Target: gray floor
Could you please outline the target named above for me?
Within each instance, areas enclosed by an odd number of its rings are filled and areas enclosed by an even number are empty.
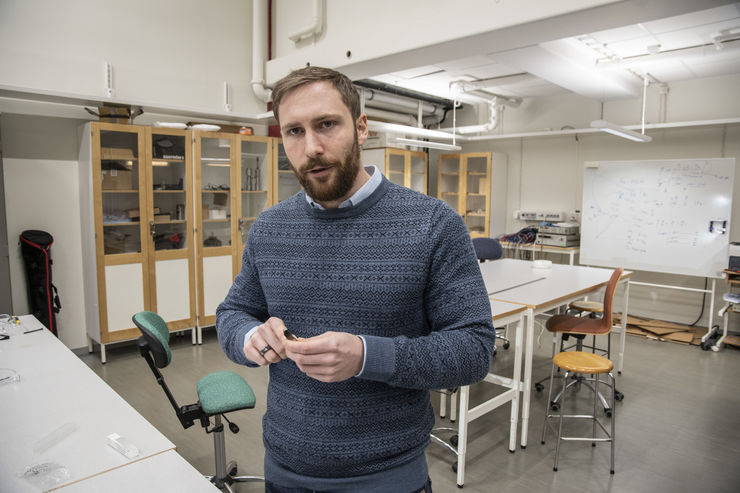
[[[465,485],[463,491],[472,492],[737,492],[740,488],[740,350],[729,348],[717,353],[695,347],[628,336],[624,372],[618,378],[618,389],[626,395],[616,408],[616,475],[609,475],[609,446],[605,443],[593,448],[587,443],[566,443],[562,446],[559,472],[553,472],[554,442],[551,437],[544,446],[539,443],[546,396],[533,391],[529,446],[512,454],[508,450],[509,405],[504,406],[471,424]],[[249,369],[233,365],[221,352],[213,330],[205,331],[203,346],[192,346],[189,335],[172,339],[173,362],[164,372],[165,378],[180,405],[196,401],[195,383],[205,374],[222,369],[241,373],[254,389],[258,403],[256,409],[229,415],[242,428],[237,436],[227,432],[227,456],[237,461],[241,473],[261,473],[263,450],[260,435],[267,379],[267,369]],[[102,365],[96,352],[81,358],[110,385],[175,444],[179,453],[205,475],[213,471],[212,436],[205,434],[198,424],[184,431],[146,364],[132,344],[108,346],[108,364]],[[433,443],[426,451],[435,493],[457,491],[451,452]],[[535,381],[549,374],[550,347],[542,335],[542,346],[537,348],[533,373]],[[473,387],[471,405],[495,394],[495,386],[480,384]],[[513,350],[500,352],[493,366],[496,372],[506,372],[511,366]],[[261,484],[242,484],[236,490],[241,492],[263,492]],[[441,426],[450,425],[444,420],[438,420]],[[440,399],[434,394],[435,407]]]

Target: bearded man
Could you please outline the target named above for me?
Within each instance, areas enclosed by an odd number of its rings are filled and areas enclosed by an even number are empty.
[[[285,152],[304,190],[263,212],[251,228],[243,254],[241,271],[217,312],[217,335],[225,352],[234,362],[252,367],[270,365],[266,412],[263,418],[265,491],[277,493],[340,492],[431,493],[425,451],[435,419],[428,390],[463,386],[482,380],[489,370],[495,341],[489,302],[470,237],[461,217],[443,202],[389,182],[375,166],[363,167],[359,151],[368,134],[366,115],[361,114],[359,96],[351,81],[341,73],[320,67],[308,67],[290,73],[273,87],[273,110],[281,130]],[[285,329],[298,336],[296,341],[285,337]]]

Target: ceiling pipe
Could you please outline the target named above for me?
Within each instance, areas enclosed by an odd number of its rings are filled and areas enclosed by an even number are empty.
[[[325,8],[325,0],[313,0],[311,20],[310,24],[294,32],[288,36],[290,40],[297,44],[304,39],[320,34],[323,30],[323,12]]]
[[[612,59],[605,58],[597,60],[595,66],[597,70],[609,70],[633,68],[652,63],[679,58],[708,58],[718,56],[722,56],[729,52],[740,50],[740,40],[735,39],[728,41],[724,41],[718,44],[707,44],[677,49],[622,58]]]
[[[264,78],[265,70],[267,41],[268,11],[268,0],[253,0],[252,60],[252,78],[251,83],[253,91],[257,98],[266,103],[271,100],[271,90],[266,87]]]
[[[486,135],[465,137],[464,140],[472,142],[476,141],[493,140],[499,140],[519,138],[540,137],[552,137],[577,134],[585,134],[602,132],[602,130],[597,128],[581,128],[579,129],[569,129],[525,132],[495,135]],[[740,117],[735,118],[676,122],[665,123],[645,124],[645,130],[652,130],[720,125],[740,124]],[[624,125],[621,127],[631,130],[637,130],[641,129],[641,124],[636,125]]]
[[[406,109],[409,114],[417,114],[420,102],[425,116],[434,116],[438,118],[442,118],[444,114],[444,109],[436,105],[393,95],[382,93],[372,89],[364,88],[365,105],[367,106],[399,112]]]
[[[498,126],[499,120],[498,116],[501,108],[503,105],[499,104],[496,97],[495,97],[488,101],[489,111],[489,118],[488,122],[484,124],[467,126],[454,128],[449,128],[439,129],[448,132],[457,132],[461,134],[484,133],[492,131]]]
[[[399,113],[381,109],[365,107],[364,111],[368,118],[374,118],[394,123],[416,127],[418,124],[418,120],[414,117],[412,115]]]

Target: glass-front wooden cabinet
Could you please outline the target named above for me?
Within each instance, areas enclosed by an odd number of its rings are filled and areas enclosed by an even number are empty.
[[[84,126],[80,150],[80,184],[87,328],[91,351],[93,342],[98,342],[105,362],[105,344],[137,338],[140,334],[131,321],[132,315],[143,310],[156,311],[166,320],[170,331],[214,325],[216,309],[226,295],[241,266],[241,256],[252,225],[262,211],[301,190],[279,139],[230,133],[93,122]],[[200,339],[200,330],[193,330],[194,343]]]
[[[489,236],[490,228],[491,188],[491,153],[465,153],[463,154],[444,154],[439,157],[438,174],[438,198],[446,202],[462,216],[472,237],[483,236]]]
[[[380,169],[389,181],[424,194],[428,193],[428,155],[424,152],[394,148],[363,149],[362,154],[363,166],[375,165]]]
[[[139,334],[131,319],[132,315],[143,310],[155,311],[163,315],[171,331],[195,326],[192,252],[186,211],[191,204],[188,185],[190,181],[189,140],[187,131],[161,131],[135,125],[123,125],[92,122],[83,127],[79,166],[85,317],[90,348],[95,341],[101,345],[101,356],[105,362],[105,344],[136,338]]]

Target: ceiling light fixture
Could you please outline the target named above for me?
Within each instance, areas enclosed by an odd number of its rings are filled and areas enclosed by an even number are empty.
[[[461,150],[461,146],[453,144],[449,144],[436,142],[427,141],[397,137],[395,141],[402,144],[412,146],[422,147],[434,149],[453,151],[457,151]]]
[[[651,142],[653,137],[627,129],[604,120],[595,120],[590,123],[590,127],[615,135],[637,142]]]
[[[410,135],[418,137],[434,138],[444,140],[453,140],[457,137],[458,139],[465,140],[461,136],[442,131],[396,124],[372,120],[368,120],[367,122],[369,130],[389,133],[401,135]]]

